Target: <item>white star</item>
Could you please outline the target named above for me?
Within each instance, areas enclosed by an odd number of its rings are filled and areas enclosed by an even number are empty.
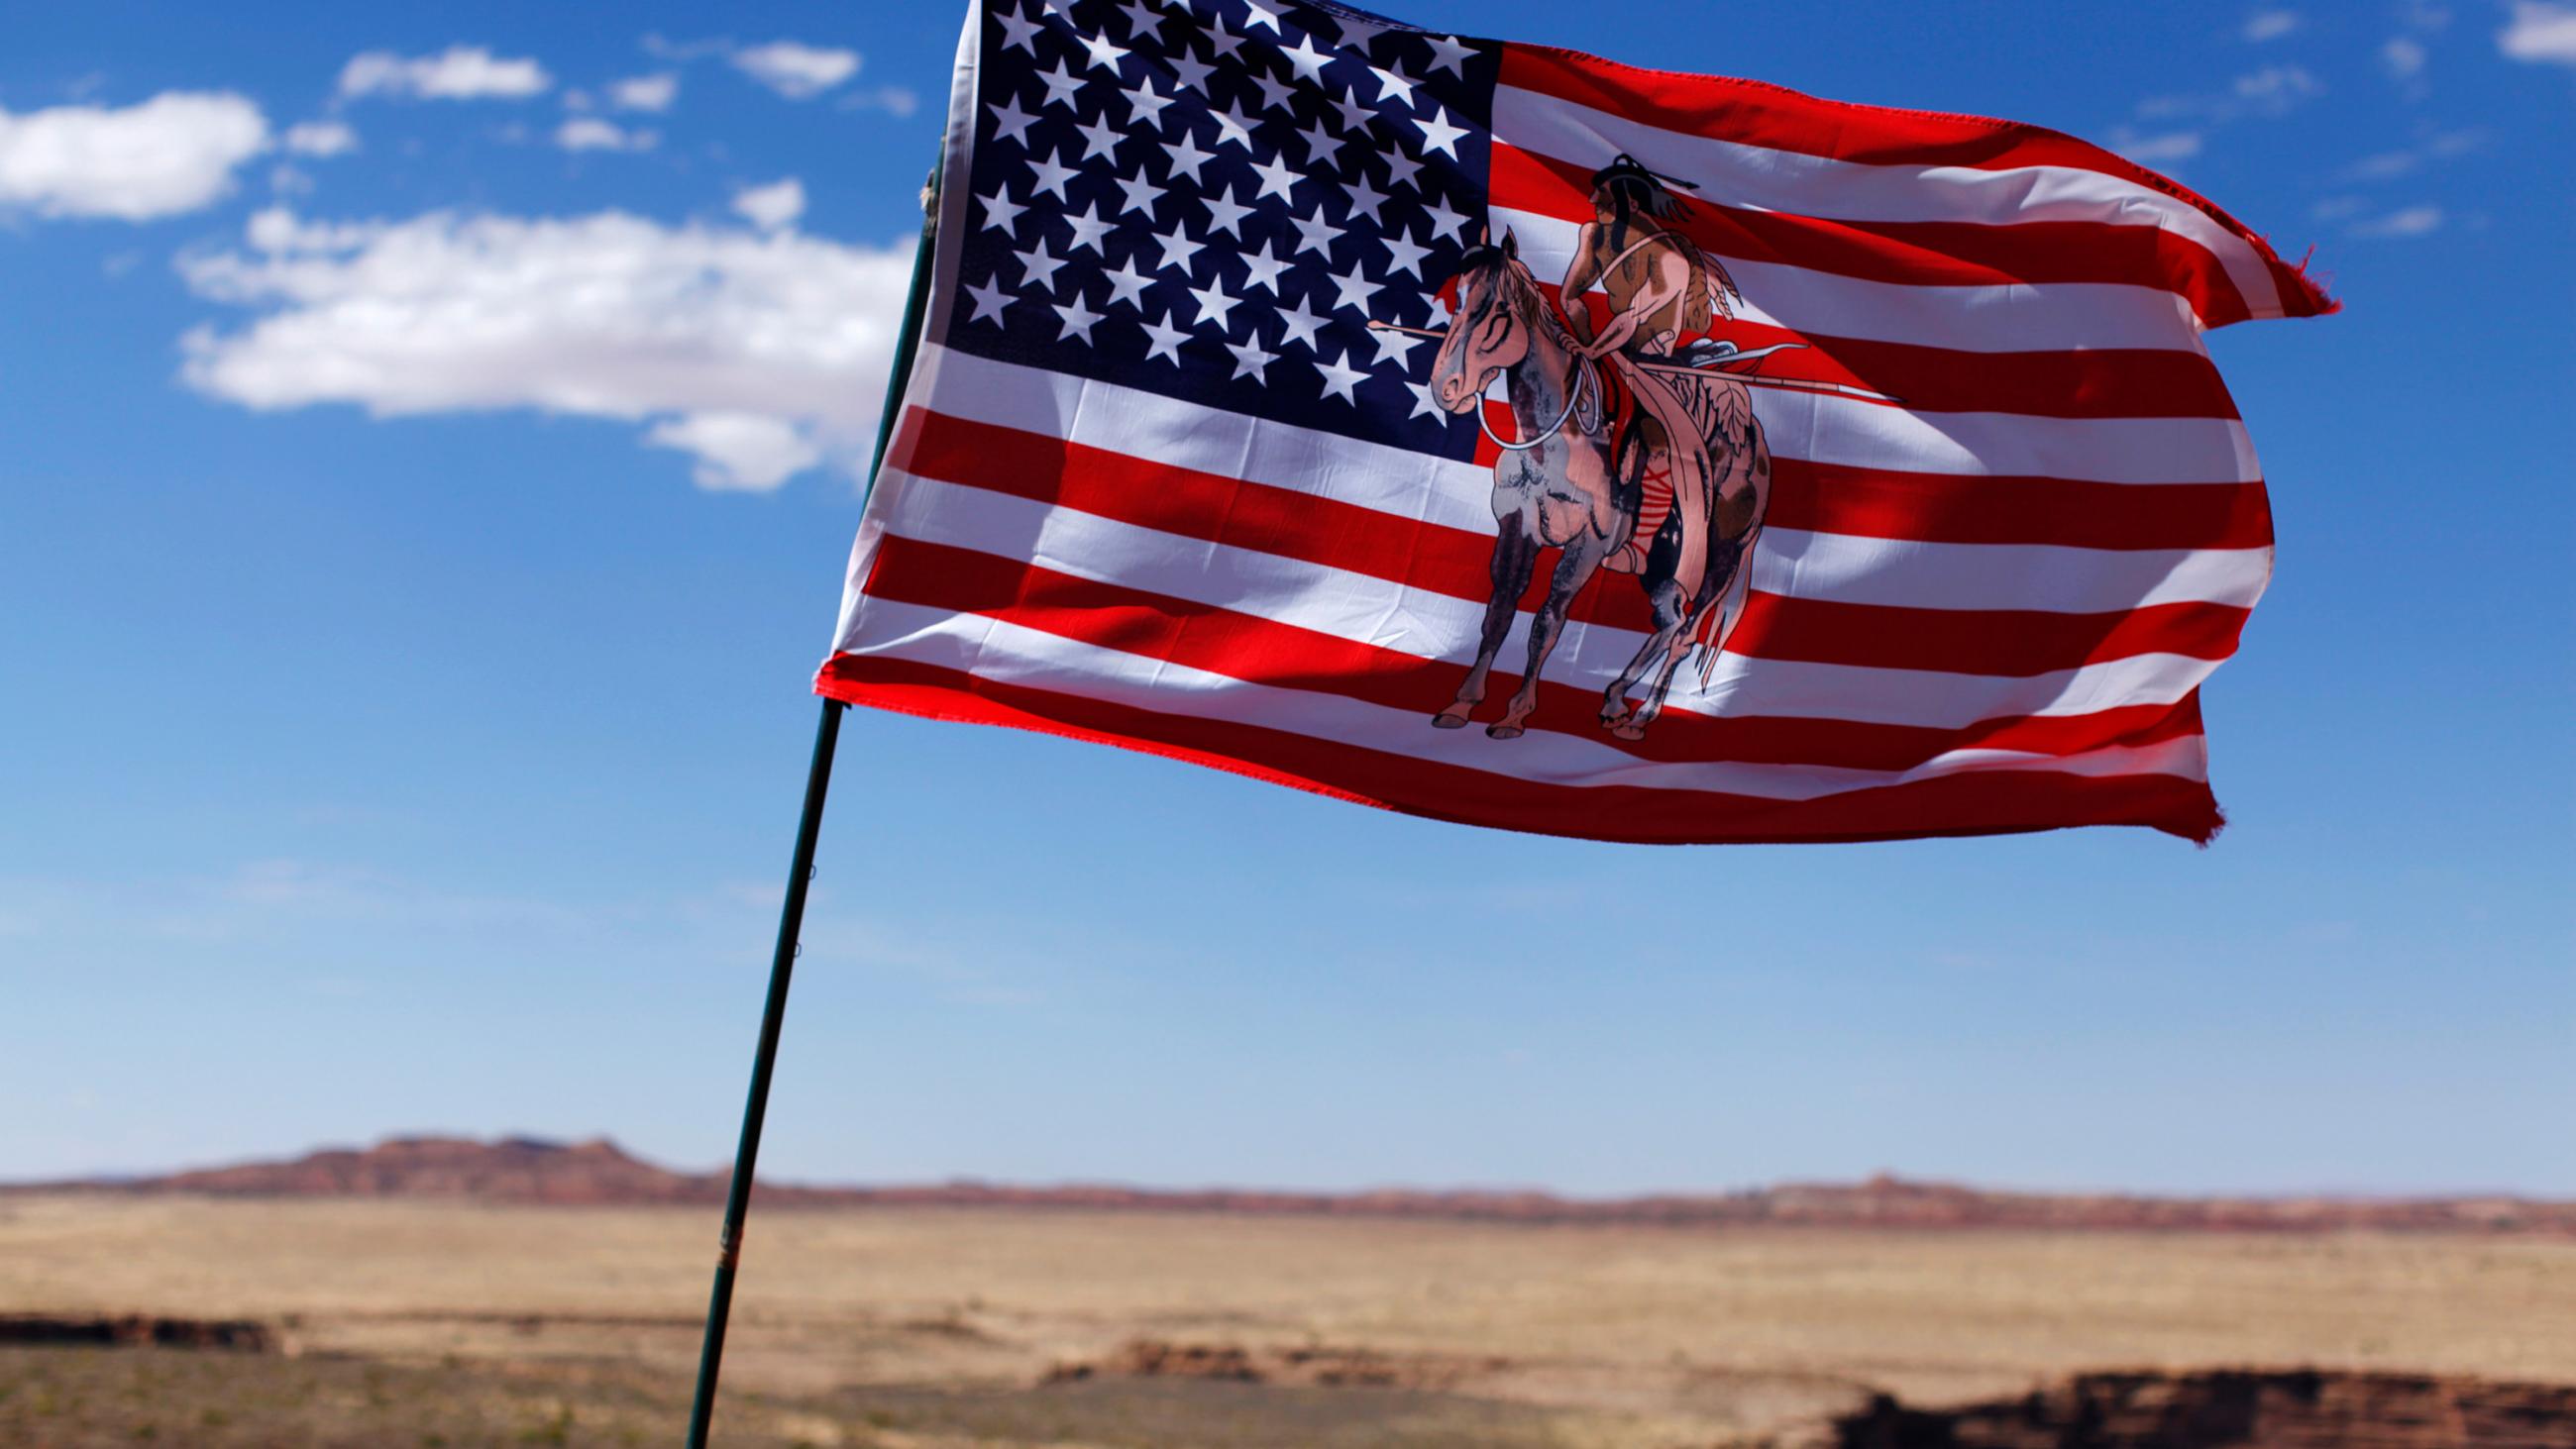
[[[1275,256],[1275,241],[1265,239],[1259,252],[1240,252],[1236,258],[1248,268],[1247,288],[1258,287],[1275,295],[1279,294],[1278,276],[1291,262]]]
[[[1153,238],[1163,248],[1163,254],[1157,265],[1157,270],[1179,270],[1185,278],[1189,275],[1194,258],[1207,243],[1190,237],[1184,225],[1175,227],[1172,232]]]
[[[1152,126],[1158,129],[1162,125],[1161,112],[1175,98],[1161,94],[1155,90],[1150,72],[1134,85],[1124,88],[1123,93],[1130,104],[1130,126]]]
[[[1257,328],[1243,343],[1227,342],[1226,347],[1235,357],[1236,367],[1229,380],[1237,380],[1249,377],[1261,386],[1267,386],[1266,366],[1278,360],[1279,354],[1261,348]]]
[[[1380,239],[1391,255],[1386,274],[1391,277],[1399,271],[1411,274],[1419,280],[1422,276],[1420,264],[1430,249],[1411,241],[1400,230],[1390,232]]]
[[[1365,21],[1351,15],[1343,14],[1330,17],[1338,27],[1340,44],[1344,47],[1365,50],[1379,38],[1389,32],[1390,27]]]
[[[987,109],[996,120],[996,140],[1007,139],[1015,141],[1025,149],[1028,145],[1027,128],[1038,118],[1018,108],[1015,97],[1003,104],[988,105]]]
[[[1344,141],[1328,134],[1319,118],[1302,131],[1294,133],[1306,148],[1306,164],[1310,167],[1338,170],[1337,151]]]
[[[1169,325],[1169,313],[1160,321],[1143,321],[1140,308],[1140,325],[1152,340],[1146,354],[1146,361],[1161,356],[1177,366],[1181,363],[1177,348],[1189,335],[1182,329]]]
[[[1103,240],[1114,224],[1098,216],[1098,202],[1092,202],[1081,215],[1062,214],[1059,218],[1072,228],[1073,238],[1069,250],[1091,249],[1105,260],[1106,254]]]
[[[1212,322],[1221,335],[1228,331],[1228,313],[1243,300],[1225,292],[1222,276],[1212,277],[1207,286],[1188,289],[1198,308],[1194,326],[1206,327]]]
[[[1128,0],[1118,8],[1125,14],[1130,27],[1130,42],[1140,44],[1157,37],[1162,18],[1135,0]]]
[[[1150,221],[1155,219],[1154,207],[1164,193],[1164,188],[1149,182],[1144,166],[1140,161],[1133,176],[1113,177],[1122,193],[1122,200],[1118,214],[1122,218],[1133,213],[1142,212]]]
[[[1289,305],[1284,295],[1274,314],[1286,329],[1282,342],[1283,348],[1293,342],[1302,345],[1312,352],[1318,352],[1316,338],[1318,330],[1328,322],[1327,316],[1313,312],[1302,303]]]
[[[1079,108],[1074,96],[1084,82],[1060,60],[1052,72],[1039,72],[1037,76],[1050,92],[1040,109],[1060,103],[1078,115]]]
[[[1262,178],[1255,201],[1275,195],[1285,200],[1293,201],[1291,190],[1296,183],[1304,179],[1280,157],[1275,156],[1267,163],[1257,163],[1251,168]]]
[[[1379,210],[1389,198],[1387,194],[1376,189],[1368,180],[1363,170],[1354,181],[1341,183],[1349,201],[1349,216],[1353,218],[1365,215],[1373,222],[1381,226],[1385,224]]]
[[[1415,398],[1414,406],[1406,420],[1427,415],[1445,423],[1449,417],[1445,408],[1440,405],[1428,380],[1416,381],[1407,379],[1405,385]]]
[[[1193,184],[1205,185],[1199,171],[1213,157],[1213,153],[1200,149],[1185,126],[1179,142],[1162,142],[1171,162],[1166,179],[1175,179],[1186,172]]]
[[[1151,283],[1151,275],[1136,269],[1136,258],[1132,256],[1117,268],[1104,270],[1103,274],[1111,288],[1111,294],[1105,305],[1112,307],[1123,303],[1138,311],[1141,317],[1141,297],[1143,289]]]
[[[1323,389],[1319,397],[1336,397],[1355,406],[1354,386],[1369,375],[1366,371],[1348,366],[1345,359],[1326,360],[1319,352],[1314,359],[1316,368],[1322,377]]]
[[[1378,106],[1385,106],[1398,92],[1402,93],[1404,105],[1409,112],[1414,106],[1413,91],[1418,82],[1407,76],[1398,68],[1370,65],[1368,68],[1379,84]]]
[[[1050,293],[1054,292],[1054,272],[1065,264],[1066,259],[1052,256],[1048,251],[1044,238],[1040,237],[1027,249],[1014,251],[1013,255],[1020,261],[1024,271],[1023,290],[1033,285]]]
[[[1367,129],[1376,118],[1376,111],[1357,101],[1354,87],[1344,86],[1338,95],[1331,98],[1330,103],[1339,114],[1341,129],[1348,133],[1357,134]]]
[[[1262,110],[1288,115],[1293,120],[1293,103],[1295,92],[1290,85],[1279,81],[1266,74],[1256,72],[1250,77],[1253,84],[1262,94]]]
[[[1118,74],[1118,62],[1130,53],[1126,48],[1117,46],[1110,42],[1104,31],[1080,39],[1079,44],[1088,52],[1088,63],[1093,68],[1109,70],[1114,78]]]
[[[1051,304],[1061,317],[1058,341],[1063,341],[1078,335],[1084,346],[1092,345],[1091,328],[1103,319],[1104,314],[1090,310],[1077,290],[1071,301]]]
[[[1348,273],[1326,274],[1336,289],[1335,310],[1348,306],[1366,316],[1370,297],[1384,287],[1382,283],[1367,280],[1363,264],[1355,259]]]
[[[984,229],[1002,229],[1007,236],[1015,236],[1016,221],[1027,207],[1010,199],[1006,183],[997,180],[995,192],[989,196],[979,196],[975,198],[983,207],[985,215]]]
[[[1218,128],[1215,144],[1219,147],[1231,142],[1239,145],[1248,152],[1252,151],[1251,129],[1257,123],[1241,114],[1238,107],[1230,104],[1223,113],[1210,113]]]
[[[1421,162],[1399,149],[1384,152],[1381,157],[1388,167],[1391,186],[1419,189],[1416,177],[1422,166]]]
[[[1221,17],[1211,15],[1207,23],[1212,59],[1236,58],[1240,64],[1240,48],[1247,37],[1228,28]]]
[[[1463,225],[1467,218],[1449,207],[1444,201],[1435,201],[1427,213],[1431,221],[1432,233],[1435,237],[1463,241]]]
[[[1007,11],[997,11],[996,17],[1006,33],[1003,49],[1021,49],[1030,55],[1033,63],[1035,54],[1033,39],[1040,27],[1038,22],[1026,16],[1025,7],[1021,15],[1015,16]]]
[[[1240,222],[1255,208],[1237,202],[1220,191],[1200,198],[1211,214],[1210,232],[1224,231],[1242,241]]]
[[[1276,34],[1282,33],[1278,13],[1253,0],[1247,0],[1247,31],[1254,27],[1267,26]]]
[[[1033,195],[1040,191],[1052,193],[1061,202],[1070,203],[1064,189],[1065,185],[1079,174],[1076,168],[1063,165],[1060,160],[1042,155],[1032,155],[1028,162],[1035,176]]]
[[[1462,43],[1455,37],[1435,37],[1426,33],[1421,36],[1434,52],[1433,70],[1447,70],[1464,80],[1463,63],[1473,56],[1472,48]]]
[[[1412,349],[1430,340],[1420,335],[1384,328],[1371,329],[1369,334],[1376,343],[1377,351],[1371,366],[1383,365],[1391,359],[1401,368],[1410,368],[1409,355]]]
[[[1013,299],[999,286],[996,278],[990,276],[981,287],[971,286],[965,289],[973,301],[974,312],[969,322],[990,322],[998,327],[1007,326],[1002,317],[1003,312]]]
[[[1424,134],[1423,153],[1438,151],[1447,155],[1454,161],[1459,159],[1455,146],[1456,142],[1467,134],[1466,129],[1451,124],[1444,106],[1436,106],[1436,119],[1411,118]]]
[[[1324,257],[1329,264],[1331,246],[1342,234],[1343,228],[1327,219],[1322,203],[1318,201],[1312,216],[1298,216],[1291,213],[1288,219],[1299,233],[1299,242],[1292,252],[1292,256],[1312,251]]]
[[[1075,127],[1077,133],[1084,137],[1086,145],[1081,160],[1086,162],[1097,157],[1108,157],[1114,166],[1116,162],[1114,147],[1124,139],[1120,129],[1107,123],[1105,107],[1103,113],[1090,123]]]
[[[1326,53],[1316,49],[1311,36],[1301,35],[1298,45],[1281,50],[1281,57],[1286,59],[1296,75],[1307,83],[1320,87],[1322,83],[1322,68],[1330,57]]]
[[[1197,60],[1185,41],[1171,59],[1176,81],[1176,90],[1195,90],[1205,98],[1213,99],[1207,82],[1213,69],[1211,65]]]

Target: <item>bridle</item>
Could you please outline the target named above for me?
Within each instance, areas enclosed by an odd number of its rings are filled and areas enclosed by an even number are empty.
[[[1479,405],[1475,410],[1480,429],[1486,439],[1497,447],[1508,452],[1528,451],[1544,444],[1561,432],[1588,394],[1597,397],[1599,392],[1598,363],[1577,349],[1569,347],[1569,353],[1575,360],[1575,374],[1565,406],[1556,419],[1536,435],[1517,442],[1503,439],[1492,429],[1487,411],[1481,404],[1488,396],[1492,381],[1479,394]],[[1498,278],[1496,286],[1496,302],[1489,302],[1488,306],[1498,304],[1502,284]],[[1500,377],[1504,369],[1496,369],[1496,378]]]

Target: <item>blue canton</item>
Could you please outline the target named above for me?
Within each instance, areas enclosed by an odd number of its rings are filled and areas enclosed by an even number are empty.
[[[985,0],[967,231],[945,344],[962,352],[1068,373],[1223,409],[1454,458],[1473,456],[1475,423],[1438,409],[1423,382],[1434,340],[1367,324],[1442,328],[1448,312],[1434,293],[1477,237],[1486,214],[1490,121],[1499,60],[1495,47],[1416,30],[1342,8],[1257,0]]]

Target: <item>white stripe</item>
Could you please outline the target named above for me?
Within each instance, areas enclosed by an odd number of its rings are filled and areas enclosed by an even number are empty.
[[[2225,268],[2255,317],[2282,315],[2280,298],[2268,267],[2245,239],[2196,206],[2133,182],[2084,168],[2041,165],[1996,170],[1852,162],[1671,131],[1538,92],[1503,86],[1496,92],[1494,136],[1505,144],[1585,168],[1598,167],[1620,152],[1695,184],[1699,193],[1732,205],[1821,218],[1879,222],[1966,222],[1986,224],[2067,221],[2158,227],[2207,247]]]
[[[1944,285],[1892,283],[1770,261],[1745,259],[1713,245],[1744,294],[1737,313],[1747,320],[1817,337],[1871,340],[1968,352],[2072,351],[2106,349],[2168,350],[2207,355],[2202,338],[2180,298],[2161,290],[2111,283],[2003,283]],[[1580,223],[1530,211],[1496,207],[1488,213],[1494,235],[1511,234],[1522,260],[1551,285],[1564,276],[1580,236]]]
[[[2064,419],[1988,413],[1921,414],[1846,398],[1755,388],[1748,390],[1774,456],[1856,468],[1971,476],[2037,477],[2143,485],[2256,481],[2260,470],[2243,423],[2233,419]],[[942,411],[1093,443],[1093,437],[1135,436],[1141,447],[1096,443],[1141,457],[1175,430],[1187,433],[1200,470],[1286,484],[1314,465],[1313,439],[1336,436],[1218,410],[1191,408],[1186,418],[1170,413],[1161,395],[954,353],[960,383],[912,395]],[[1463,467],[1380,445],[1373,451],[1385,464],[1369,472],[1408,488],[1435,469]],[[1133,400],[1131,406],[1107,406],[1110,393]]]
[[[1579,787],[1614,786],[1725,793],[1784,800],[1809,800],[1853,790],[1969,773],[2003,771],[2099,776],[2154,774],[2203,779],[2205,747],[2198,736],[2059,757],[1990,749],[1951,752],[1903,773],[1739,762],[1670,763],[1642,760],[1593,737],[1537,730],[1513,741],[1493,741],[1478,730],[1434,730],[1426,717],[1328,693],[1259,685],[1161,660],[1090,645],[993,619],[870,599],[868,642],[848,652],[964,671],[997,683],[1057,691],[1153,712],[1289,732],[1332,744],[1376,750],[1536,783]]]
[[[2271,549],[2105,551],[2071,546],[1936,543],[1766,528],[1757,549],[1753,587],[1771,594],[1836,602],[1936,609],[2103,613],[2166,603],[2205,602],[2251,609],[2269,582]]]
[[[1466,663],[1474,653],[1483,605],[1355,572],[1174,535],[996,492],[913,477],[890,468],[881,480],[872,514],[892,534],[1035,564],[1071,576],[1213,606],[1420,658]],[[1669,706],[1698,713],[1822,718],[1948,729],[2016,716],[2082,714],[2120,705],[2174,703],[2205,679],[2217,661],[2162,654],[2141,655],[2028,678],[1752,659],[1726,653],[1703,693],[1694,667],[1683,670]],[[1636,630],[1569,622],[1548,664],[1548,678],[1585,691],[1604,691],[1644,639]],[[837,647],[855,653],[883,635],[872,620],[870,600]],[[1525,617],[1505,644],[1500,667],[1516,669],[1527,651]]]
[[[1052,435],[1164,466],[1245,479],[1391,515],[1483,535],[1494,532],[1491,468],[1208,409],[1158,395],[956,352],[940,357],[931,395],[940,411],[969,420]],[[2269,579],[2270,549],[2126,551],[2063,546],[1932,543],[1772,529],[1756,554],[1755,587],[1783,595],[1909,607],[2100,612],[2152,603],[2200,601],[2251,607]]]

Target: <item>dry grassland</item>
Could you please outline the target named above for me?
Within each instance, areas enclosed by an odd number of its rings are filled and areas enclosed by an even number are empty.
[[[860,1209],[755,1213],[736,1311],[720,1443],[873,1445],[1606,1446],[1746,1443],[1846,1407],[1874,1387],[1929,1401],[2011,1393],[2044,1376],[2104,1366],[2306,1365],[2431,1371],[2576,1384],[2576,1242],[2517,1238],[1703,1231],[1128,1213]],[[282,1326],[294,1357],[61,1349],[0,1351],[0,1442],[75,1445],[130,1442],[404,1444],[676,1442],[713,1253],[714,1217],[705,1210],[502,1208],[396,1202],[261,1202],[66,1196],[0,1199],[0,1313],[133,1313],[265,1320]],[[1043,1385],[1056,1365],[1101,1361],[1136,1338],[1279,1353],[1318,1346],[1369,1352],[1371,1387],[1096,1378]]]

